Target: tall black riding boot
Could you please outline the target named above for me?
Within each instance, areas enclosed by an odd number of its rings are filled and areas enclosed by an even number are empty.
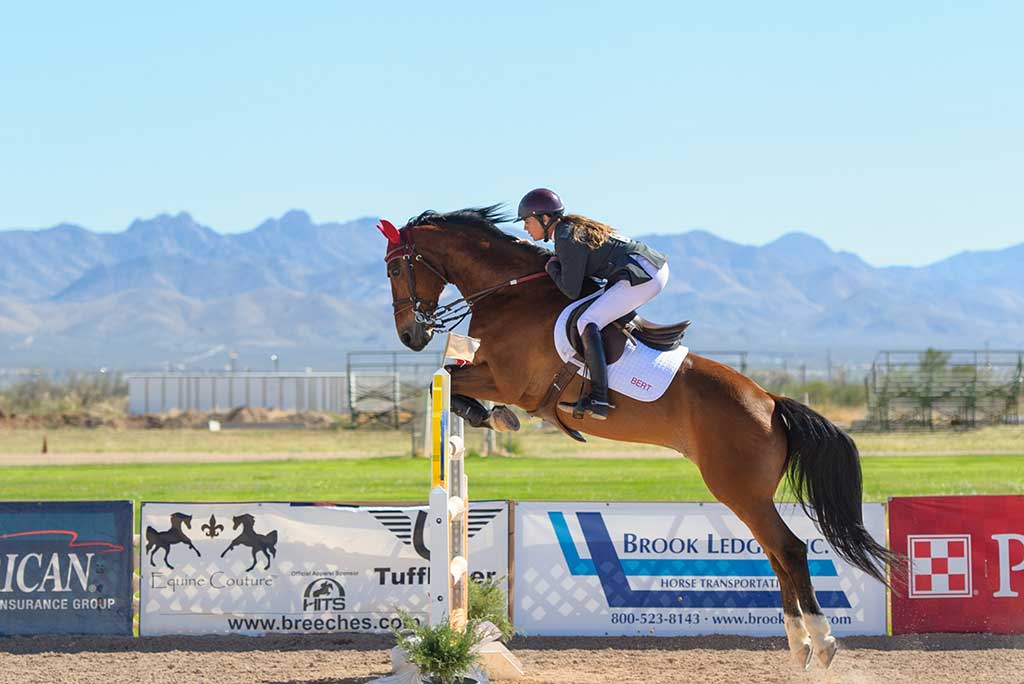
[[[590,323],[582,330],[581,339],[583,344],[585,360],[590,376],[590,394],[576,403],[564,402],[559,403],[558,409],[571,413],[578,418],[584,415],[589,415],[596,420],[605,420],[611,407],[609,402],[608,391],[608,376],[605,352],[600,330],[596,324]]]

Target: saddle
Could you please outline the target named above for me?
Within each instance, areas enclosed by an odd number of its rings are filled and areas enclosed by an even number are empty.
[[[640,342],[659,351],[670,351],[679,347],[687,329],[692,324],[690,320],[665,325],[652,323],[632,311],[601,330],[608,366],[622,357],[627,339],[635,343]],[[582,357],[583,350],[578,327],[579,318],[597,299],[590,299],[579,306],[570,314],[566,323],[566,334],[574,350]]]
[[[633,311],[616,320],[602,330],[602,339],[606,353],[606,359],[608,366],[620,359],[625,349],[626,341],[640,342],[659,351],[670,351],[680,346],[686,330],[692,322],[688,320],[668,325],[658,325],[645,320]],[[527,413],[541,418],[554,425],[576,441],[585,442],[585,438],[576,430],[565,425],[556,407],[561,394],[575,376],[583,357],[582,343],[577,327],[579,316],[597,299],[589,299],[571,312],[566,323],[566,334],[573,348],[577,353],[577,358],[568,360],[556,374],[548,390],[536,409]]]

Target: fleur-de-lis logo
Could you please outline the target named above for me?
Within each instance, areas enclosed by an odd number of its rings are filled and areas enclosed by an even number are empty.
[[[211,515],[209,523],[201,525],[201,528],[210,539],[218,537],[220,532],[224,530],[224,526],[217,523],[214,515]]]

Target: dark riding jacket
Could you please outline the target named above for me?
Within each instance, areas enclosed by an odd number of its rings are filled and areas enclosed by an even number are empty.
[[[638,255],[643,257],[659,270],[667,261],[664,255],[644,244],[613,232],[601,247],[594,248],[576,240],[571,223],[563,221],[554,228],[553,241],[558,260],[548,264],[547,271],[560,290],[571,299],[579,298],[585,279],[589,277],[607,280],[608,286],[621,280],[628,280],[631,285],[638,285],[652,280],[651,276],[641,267],[633,257]]]

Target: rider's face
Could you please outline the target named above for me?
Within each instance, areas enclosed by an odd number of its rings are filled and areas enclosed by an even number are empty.
[[[543,240],[545,236],[545,232],[537,216],[530,216],[524,220],[524,228],[533,240]]]

